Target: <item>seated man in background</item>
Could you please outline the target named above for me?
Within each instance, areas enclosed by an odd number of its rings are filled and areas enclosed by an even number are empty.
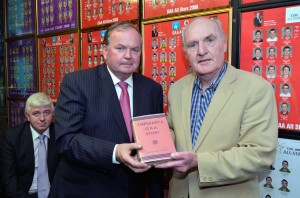
[[[1,185],[3,188],[3,192],[6,197],[38,198],[47,198],[50,188],[51,181],[57,166],[59,158],[56,151],[55,145],[54,128],[52,123],[54,114],[54,107],[50,97],[43,93],[36,93],[28,97],[25,108],[25,115],[27,119],[27,122],[7,130],[4,134],[0,149],[0,173]]]

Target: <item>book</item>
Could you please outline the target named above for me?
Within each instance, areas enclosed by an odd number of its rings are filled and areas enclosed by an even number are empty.
[[[143,145],[142,149],[138,150],[137,153],[139,161],[144,162],[151,165],[160,163],[172,160],[171,153],[176,152],[176,149],[169,128],[168,122],[164,113],[158,114],[153,114],[134,117],[131,120],[132,129],[135,142]]]

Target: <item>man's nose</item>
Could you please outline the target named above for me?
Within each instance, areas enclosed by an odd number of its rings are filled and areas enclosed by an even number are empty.
[[[207,46],[205,45],[206,44],[200,41],[198,47],[197,51],[198,49],[198,54],[203,55],[205,55],[207,52]]]
[[[126,49],[125,54],[126,59],[127,58],[131,58],[132,57],[132,53],[130,49]]]

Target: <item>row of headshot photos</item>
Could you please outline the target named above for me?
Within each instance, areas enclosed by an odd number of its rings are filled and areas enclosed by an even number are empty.
[[[268,29],[267,32],[266,41],[269,42],[273,42],[278,41],[278,35],[280,35],[277,28],[270,28],[272,29]],[[256,43],[263,42],[264,40],[264,31],[262,30],[254,30],[253,33],[253,42]],[[293,27],[284,27],[282,28],[281,37],[283,39],[288,40],[293,38],[292,33],[292,31]]]
[[[159,38],[161,39],[155,38],[153,38],[152,41],[152,49],[157,49],[159,48],[164,49],[168,47],[168,46],[172,48],[172,47],[176,47],[176,37],[174,36],[170,37],[169,39],[165,37]]]
[[[291,58],[292,56],[292,46],[282,46],[280,47],[280,51],[279,53],[277,47],[273,46],[271,47],[267,47],[266,50],[266,55],[265,57],[269,59],[274,59],[278,57],[278,54],[280,54],[282,58],[287,59]],[[251,58],[255,61],[256,60],[263,60],[263,49],[259,47],[255,48],[253,48],[253,58]]]
[[[105,11],[105,8],[101,6],[102,7],[96,8],[95,6],[92,10],[90,9],[87,10],[87,14],[86,16],[89,20],[93,15],[93,17],[95,20],[98,16],[102,18],[105,14],[106,13],[108,14],[110,10]],[[124,10],[124,7],[123,2],[119,2],[118,5],[118,9],[116,9],[116,4],[112,4],[111,9],[112,14],[116,13],[117,11],[120,14],[122,14]],[[130,3],[128,4],[126,4],[126,11],[129,11],[130,9]]]
[[[270,65],[266,67],[266,78],[269,79],[273,79],[277,77],[277,72],[280,73],[280,77],[284,79],[287,79],[291,77],[292,75],[292,65],[281,65],[280,70],[279,72],[276,65]],[[262,76],[262,70],[263,72],[262,66],[257,65],[253,65],[255,66],[252,66],[252,72],[257,75]]]
[[[172,63],[176,62],[176,52],[174,51],[170,51],[172,52],[162,52],[158,53],[156,52],[152,53],[152,61],[155,62],[160,61],[161,63],[172,62],[170,63],[174,62]]]
[[[153,78],[157,78],[159,76],[162,78],[166,78],[168,76],[171,78],[175,78],[176,76],[176,66],[170,66],[168,71],[167,67],[168,68],[167,66],[161,66],[158,70],[158,67],[154,66],[152,68],[152,76]]]

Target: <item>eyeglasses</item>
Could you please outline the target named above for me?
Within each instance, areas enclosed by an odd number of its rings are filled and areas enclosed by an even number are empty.
[[[35,117],[39,117],[43,114],[44,117],[48,117],[51,113],[52,114],[53,111],[48,110],[43,112],[39,112],[37,111],[32,113],[33,116]]]

